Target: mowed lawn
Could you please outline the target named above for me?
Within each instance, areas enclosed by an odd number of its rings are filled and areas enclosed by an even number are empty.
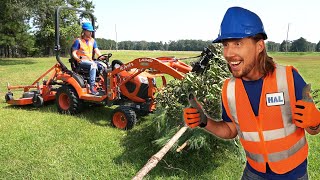
[[[93,107],[75,116],[58,114],[54,103],[50,103],[38,109],[31,106],[12,106],[5,103],[4,96],[7,91],[6,86],[8,81],[11,85],[29,85],[40,75],[56,63],[55,57],[45,58],[0,59],[0,179],[131,179],[147,161],[150,157],[160,149],[152,143],[155,131],[152,119],[147,117],[140,120],[138,124],[130,131],[124,131],[113,128],[110,122],[112,108],[104,107]],[[160,163],[148,174],[147,179],[240,179],[244,164],[232,141],[217,140],[212,146],[213,151],[184,151],[179,154],[174,152],[168,153]],[[308,83],[312,83],[312,87],[320,89],[320,84],[319,80],[320,54],[283,54],[277,53],[271,55],[280,64],[295,66]],[[112,59],[119,59],[126,62],[138,57],[153,57],[166,56],[187,57],[199,55],[200,52],[172,52],[150,51],[114,51]],[[320,156],[320,136],[308,136],[310,150],[308,162],[309,174],[311,179],[317,179],[320,172],[320,164],[318,160]],[[23,92],[14,92],[14,97],[19,98]],[[68,65],[66,57],[62,59]]]

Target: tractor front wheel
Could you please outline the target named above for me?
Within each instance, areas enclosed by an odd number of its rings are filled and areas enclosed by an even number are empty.
[[[83,104],[82,100],[80,100],[77,93],[72,86],[62,86],[57,90],[56,97],[56,103],[58,110],[59,113],[66,114],[76,114],[80,112],[81,112]]]
[[[112,125],[117,128],[121,129],[126,130],[132,129],[133,127],[136,123],[137,119],[135,111],[131,108],[127,106],[119,106],[113,111],[112,116]]]

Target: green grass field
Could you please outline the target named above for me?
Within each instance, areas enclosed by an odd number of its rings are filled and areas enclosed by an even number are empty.
[[[54,65],[56,61],[54,57],[46,58],[0,59],[0,179],[130,179],[140,170],[150,157],[160,149],[152,143],[154,136],[152,126],[153,120],[147,117],[143,118],[131,131],[124,131],[113,128],[110,124],[110,115],[111,109],[107,107],[95,107],[75,116],[57,114],[56,106],[52,103],[40,108],[35,108],[31,106],[12,106],[5,103],[4,96],[7,91],[6,86],[7,81],[13,85],[28,85],[49,68]],[[199,152],[185,151],[181,154],[169,153],[164,158],[149,174],[146,179],[240,179],[244,165],[236,151],[232,141],[219,140],[217,144],[212,145],[214,152],[203,151]],[[307,82],[312,83],[312,87],[320,89],[320,84],[319,80],[320,54],[293,53],[287,54],[276,53],[272,55],[277,63],[288,65],[294,65],[299,71]],[[113,52],[113,58],[128,61],[138,57],[148,57],[171,56],[182,57],[197,56],[199,52],[122,51],[121,51]],[[310,148],[309,157],[309,173],[310,179],[317,179],[320,172],[320,163],[318,159],[320,155],[320,135],[316,136],[307,136]],[[15,97],[19,97],[21,93],[15,92]],[[67,57],[62,60],[67,63]]]

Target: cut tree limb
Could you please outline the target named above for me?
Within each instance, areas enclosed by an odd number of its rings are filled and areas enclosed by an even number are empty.
[[[167,143],[162,149],[152,156],[139,172],[131,179],[133,180],[140,180],[151,170],[152,170],[163,157],[171,148],[174,144],[183,134],[187,129],[188,127],[185,126],[185,127],[180,128],[180,129]]]
[[[181,146],[177,148],[176,152],[178,152],[178,153],[182,151],[188,144],[188,141],[184,142]]]

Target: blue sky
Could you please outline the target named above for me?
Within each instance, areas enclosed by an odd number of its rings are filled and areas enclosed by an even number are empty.
[[[169,40],[190,39],[212,40],[217,37],[222,19],[227,9],[233,6],[240,6],[250,10],[259,15],[263,22],[269,41],[281,43],[287,36],[288,23],[289,29],[288,40],[294,40],[303,37],[311,42],[318,43],[320,40],[320,1],[316,0],[225,0],[92,0],[96,7],[94,14],[97,18],[99,28],[96,33],[96,37],[116,40],[115,25],[117,30],[117,41],[123,41],[127,40],[136,41],[140,40],[169,42]]]

